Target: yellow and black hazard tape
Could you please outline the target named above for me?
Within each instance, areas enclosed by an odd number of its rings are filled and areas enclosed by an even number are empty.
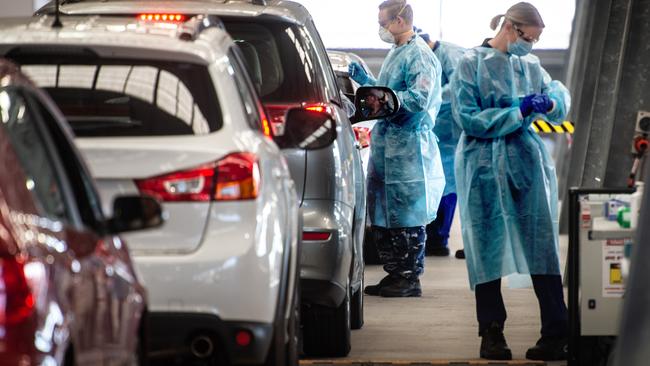
[[[500,361],[482,360],[471,360],[467,361],[461,360],[445,360],[423,361],[355,361],[338,360],[334,361],[330,360],[300,360],[300,366],[398,366],[484,366],[545,366],[545,362],[525,360]]]
[[[573,123],[569,121],[565,121],[560,125],[555,125],[543,120],[538,120],[533,122],[531,126],[536,133],[543,133],[547,134],[556,133],[562,134],[563,133],[573,134],[575,130]]]

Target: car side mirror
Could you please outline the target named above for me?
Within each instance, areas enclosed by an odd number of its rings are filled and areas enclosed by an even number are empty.
[[[293,108],[288,111],[286,115],[284,133],[282,136],[277,136],[273,139],[281,149],[285,149],[296,148],[308,150],[315,150],[327,147],[333,143],[337,137],[336,124],[333,118],[329,113],[322,111],[309,110],[301,108]]]
[[[113,205],[113,216],[109,221],[109,229],[113,234],[159,227],[163,224],[164,220],[161,204],[155,199],[149,196],[119,196],[115,198]]]
[[[380,87],[375,86],[371,87],[362,87],[358,88],[355,97],[355,106],[356,108],[355,123],[358,122],[377,119],[390,117],[396,114],[400,107],[399,99],[393,90],[387,87]]]

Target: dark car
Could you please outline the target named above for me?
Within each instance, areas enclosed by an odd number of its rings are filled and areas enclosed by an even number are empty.
[[[0,364],[5,365],[136,365],[144,352],[145,342],[142,338],[146,308],[146,294],[134,271],[126,244],[116,235],[120,232],[157,226],[163,222],[160,207],[156,200],[136,196],[120,197],[115,200],[115,216],[109,220],[103,216],[93,182],[71,141],[70,134],[61,116],[47,96],[22,75],[17,67],[0,58],[0,164],[3,168],[0,178]]]

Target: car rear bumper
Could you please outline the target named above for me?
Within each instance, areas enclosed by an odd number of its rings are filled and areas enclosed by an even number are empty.
[[[148,355],[153,364],[164,363],[167,358],[182,355],[192,358],[191,344],[194,339],[201,336],[206,336],[213,340],[216,358],[229,364],[263,364],[269,350],[273,334],[273,325],[264,323],[224,321],[217,316],[208,314],[173,312],[151,312],[148,319],[149,334]],[[236,334],[241,331],[245,331],[254,336],[248,346],[239,346],[236,341]]]
[[[283,242],[283,236],[270,230],[261,231],[261,236],[257,234],[259,222],[247,218],[256,216],[258,212],[254,201],[246,203],[230,203],[213,205],[210,220],[202,244],[197,251],[190,253],[170,253],[166,255],[144,255],[138,252],[134,257],[137,271],[148,290],[150,312],[181,313],[199,313],[215,315],[224,320],[242,320],[264,323],[272,323],[275,319],[281,280],[282,269],[288,249]],[[266,216],[268,228],[278,225],[270,214]]]
[[[337,201],[321,200],[305,200],[302,207],[303,213],[303,232],[330,232],[328,240],[312,241],[303,241],[301,249],[301,302],[312,303],[333,307],[339,306],[344,298],[350,272],[350,267],[352,259],[352,231],[351,224],[354,213],[352,208]]]

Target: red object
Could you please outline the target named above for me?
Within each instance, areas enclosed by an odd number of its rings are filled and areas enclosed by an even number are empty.
[[[305,103],[279,104],[269,103],[264,105],[269,115],[273,134],[277,136],[283,135],[286,114],[289,109],[302,107],[307,110],[322,113],[327,113],[331,116],[333,116],[333,109],[327,103]]]
[[[216,162],[199,166],[195,168],[135,181],[140,193],[153,196],[167,202],[188,202],[192,201],[205,202],[213,200],[240,200],[253,199],[257,198],[260,181],[260,174],[256,155],[249,153],[233,153]]]
[[[24,263],[19,261],[14,257],[5,257],[0,260],[0,266],[2,286],[0,286],[3,290],[0,290],[0,298],[4,298],[4,313],[0,313],[0,326],[10,326],[20,324],[31,316],[34,310],[34,298],[30,287],[25,276],[24,267]]]
[[[635,138],[634,145],[636,152],[643,155],[650,145],[649,141],[644,137],[640,136]]]
[[[286,114],[289,109],[293,108],[300,107],[300,104],[264,104],[270,118],[270,123],[284,123]]]
[[[366,127],[357,127],[353,126],[353,130],[355,135],[356,140],[358,141],[362,148],[366,148],[370,146],[371,140],[371,129]]]
[[[30,131],[30,139],[26,140],[9,124],[0,125],[0,187],[0,365],[39,365],[43,364],[64,365],[66,356],[75,360],[77,365],[130,364],[139,340],[139,330],[146,303],[146,291],[138,281],[126,246],[117,236],[94,230],[92,225],[80,225],[72,219],[58,219],[56,213],[47,210],[51,203],[40,200],[49,200],[65,206],[65,216],[72,214],[82,217],[84,223],[93,222],[92,214],[79,210],[78,207],[92,207],[99,199],[92,190],[84,190],[83,194],[66,196],[75,203],[59,202],[60,193],[66,190],[71,191],[93,180],[83,169],[71,174],[69,169],[77,169],[80,160],[62,128],[64,122],[48,109],[53,104],[27,84],[15,83],[7,69],[8,62],[0,60],[0,79],[30,98],[20,98],[3,84],[0,90],[10,90],[6,95],[8,105],[24,108],[27,118],[23,119],[25,131]],[[46,153],[72,163],[56,173],[50,164],[23,164],[26,150],[28,159],[47,159]],[[46,147],[41,137],[58,130],[54,145]],[[32,123],[36,119],[48,121],[47,127]],[[54,179],[53,172],[67,177],[61,180]],[[39,100],[39,105],[31,105],[31,100]],[[105,247],[97,251],[98,243]],[[14,133],[7,133],[12,127]],[[74,186],[66,182],[75,182]]]
[[[252,336],[250,332],[243,330],[242,331],[238,331],[235,338],[237,345],[242,346],[240,347],[245,347],[250,345],[252,341]]]
[[[303,241],[325,241],[329,240],[331,236],[331,232],[303,232]]]
[[[177,14],[140,14],[137,18],[143,21],[159,21],[180,22],[184,22],[186,18],[185,15]]]

